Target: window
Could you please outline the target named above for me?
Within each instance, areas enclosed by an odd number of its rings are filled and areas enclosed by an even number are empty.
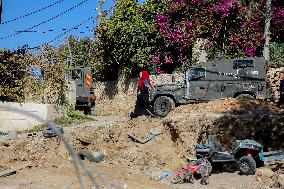
[[[73,79],[82,79],[82,71],[80,70],[74,70],[72,74],[73,74]]]
[[[194,68],[190,70],[189,75],[190,79],[196,79],[205,77],[205,68]]]
[[[233,67],[234,69],[248,67],[254,67],[254,60],[235,60],[233,63]]]

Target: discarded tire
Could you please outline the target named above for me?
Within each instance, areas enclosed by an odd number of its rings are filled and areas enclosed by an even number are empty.
[[[162,96],[158,98],[157,98],[154,103],[154,111],[156,116],[162,117],[166,117],[167,115],[170,111],[174,105],[175,104],[172,98],[166,96]]]
[[[94,162],[98,163],[102,161],[103,161],[104,157],[104,154],[100,152],[92,152],[84,151],[80,151],[78,154],[81,159],[84,160],[85,158],[89,160],[90,162]]]
[[[246,156],[244,156],[240,158],[239,163],[239,169],[241,174],[246,175],[251,175],[255,173],[256,169],[256,163],[254,159],[250,157]]]

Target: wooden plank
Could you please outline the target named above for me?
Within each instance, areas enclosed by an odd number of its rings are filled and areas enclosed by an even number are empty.
[[[18,166],[15,167],[4,171],[0,172],[0,177],[7,176],[14,173],[19,170],[23,169],[27,167],[32,167],[32,164],[31,163],[28,163]]]

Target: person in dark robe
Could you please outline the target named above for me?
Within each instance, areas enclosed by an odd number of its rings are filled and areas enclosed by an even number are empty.
[[[138,82],[137,97],[136,103],[134,111],[130,115],[131,118],[135,118],[142,115],[146,115],[147,116],[152,115],[152,110],[149,99],[149,95],[151,90],[153,90],[153,86],[152,86],[150,81],[149,72],[146,70],[144,69],[140,71],[140,77]]]

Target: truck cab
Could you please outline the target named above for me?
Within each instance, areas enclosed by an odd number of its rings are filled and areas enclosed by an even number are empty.
[[[93,114],[94,112],[96,98],[94,89],[94,85],[93,81],[91,68],[89,67],[77,66],[72,72],[72,78],[75,82],[76,86],[76,96],[75,109],[78,110],[83,110],[85,114]]]
[[[156,86],[150,96],[150,101],[151,101],[156,115],[158,116],[165,117],[173,106],[180,104],[184,104],[196,101],[205,101],[226,98],[253,99],[266,99],[271,97],[271,92],[267,85],[266,72],[267,74],[267,67],[263,57],[255,57],[253,58],[242,58],[228,59],[214,60],[210,62],[196,65],[188,68],[188,69],[184,75],[184,83],[165,85]]]

